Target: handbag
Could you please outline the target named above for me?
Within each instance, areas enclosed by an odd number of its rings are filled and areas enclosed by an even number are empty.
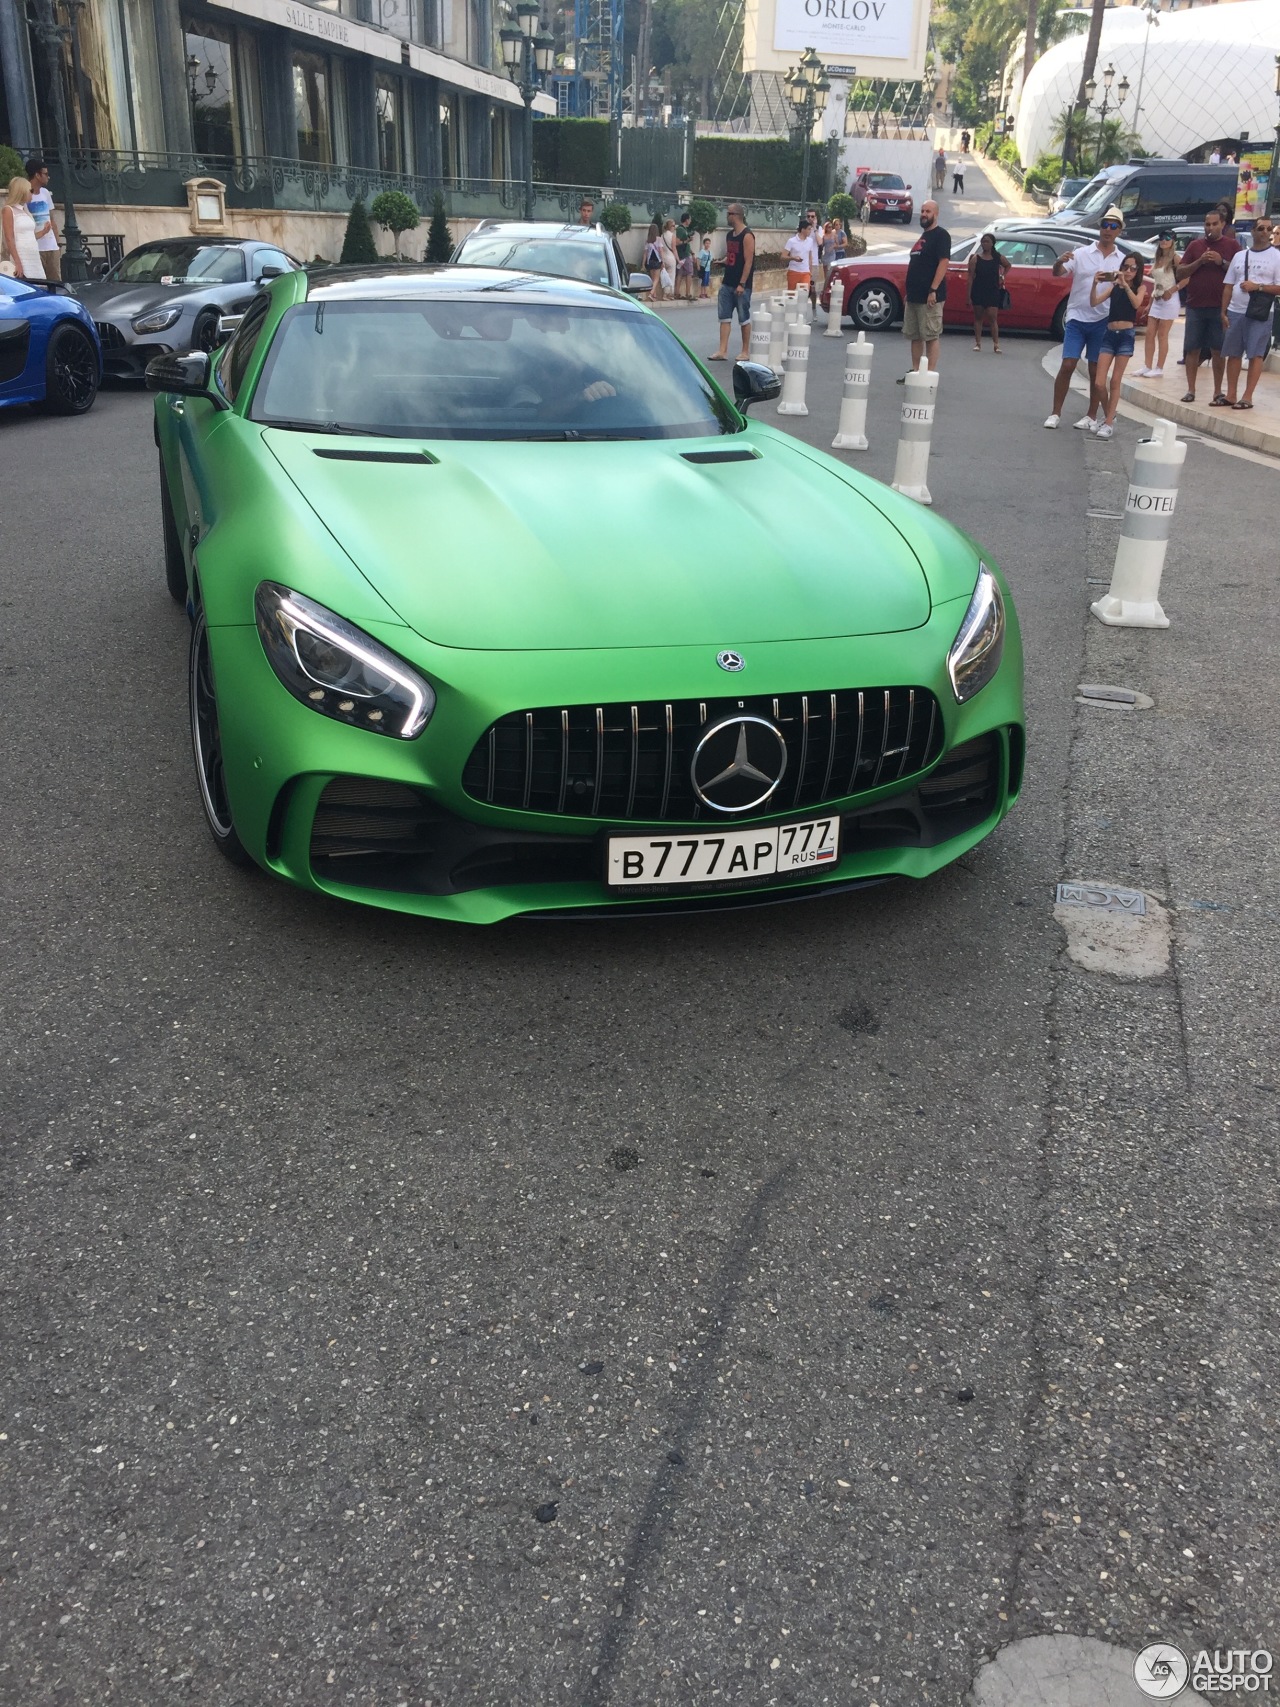
[[[1012,305],[1011,294],[1007,288],[1002,288],[1001,292],[1000,307],[1002,311],[1011,309]]]
[[[1273,308],[1273,299],[1259,290],[1249,294],[1245,317],[1248,321],[1266,322],[1271,316]],[[1244,270],[1245,280],[1248,281],[1248,259],[1249,251],[1245,250]]]

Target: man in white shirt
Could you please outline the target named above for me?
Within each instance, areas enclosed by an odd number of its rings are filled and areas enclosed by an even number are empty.
[[[1086,356],[1090,381],[1089,405],[1085,415],[1073,424],[1080,430],[1096,431],[1097,418],[1104,401],[1097,390],[1096,373],[1110,307],[1109,295],[1096,305],[1091,301],[1095,278],[1101,274],[1115,276],[1122,258],[1115,244],[1123,225],[1123,217],[1113,205],[1102,217],[1098,242],[1079,247],[1054,261],[1053,276],[1073,275],[1066,308],[1061,364],[1055,380],[1052,410],[1043,425],[1049,429],[1057,429],[1070,382],[1081,355]]]
[[[1210,155],[1208,161],[1209,164],[1219,164],[1221,161],[1221,156],[1219,151],[1215,146]]]
[[[1226,360],[1226,396],[1233,410],[1253,409],[1253,396],[1270,347],[1273,314],[1253,320],[1248,314],[1250,303],[1261,296],[1272,310],[1280,291],[1280,250],[1272,247],[1272,218],[1260,214],[1253,225],[1253,248],[1240,248],[1229,262],[1223,281],[1222,316],[1224,331],[1222,350]],[[1244,398],[1236,401],[1242,362],[1249,361]]]
[[[49,170],[42,159],[34,158],[25,162],[24,171],[31,184],[32,193],[28,206],[36,227],[36,241],[46,279],[50,282],[59,282],[61,278],[61,257],[56,226],[53,215],[54,201],[48,188]]]

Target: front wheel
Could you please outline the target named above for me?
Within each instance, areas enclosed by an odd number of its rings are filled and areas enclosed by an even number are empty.
[[[1062,342],[1065,334],[1065,324],[1067,304],[1067,297],[1057,307],[1052,318],[1050,328],[1050,335],[1054,342]]]
[[[902,300],[892,285],[882,281],[868,281],[859,286],[854,294],[849,312],[855,325],[869,332],[885,330],[902,315]]]
[[[196,320],[193,332],[193,347],[211,355],[218,343],[218,311],[210,309],[202,312]]]
[[[80,415],[91,407],[96,397],[100,379],[100,366],[97,353],[87,333],[74,322],[64,321],[54,327],[47,346],[44,408],[51,413],[61,415]]]
[[[235,865],[247,868],[252,862],[236,832],[227,789],[216,691],[205,616],[200,607],[192,629],[189,663],[189,693],[192,742],[200,796],[209,830],[219,851]]]

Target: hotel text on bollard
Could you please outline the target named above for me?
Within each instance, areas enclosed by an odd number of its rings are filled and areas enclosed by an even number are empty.
[[[770,347],[773,318],[767,309],[759,308],[753,311],[751,319],[750,359],[770,366]]]
[[[928,369],[927,358],[922,357],[917,371],[907,373],[901,415],[900,437],[892,486],[896,490],[926,505],[932,502],[927,482],[931,440],[939,374]]]
[[[847,450],[864,450],[869,447],[865,429],[871,369],[874,347],[861,330],[856,341],[847,345],[842,399],[837,431],[831,447]]]
[[[844,286],[842,278],[838,273],[830,285],[830,304],[825,332],[825,337],[837,337],[841,335],[843,314]]]
[[[788,324],[786,349],[783,362],[783,377],[781,397],[778,406],[778,413],[785,415],[807,415],[806,393],[810,336],[810,327],[803,319]]]
[[[1178,480],[1187,451],[1186,442],[1178,439],[1175,423],[1157,419],[1150,438],[1137,444],[1109,593],[1089,607],[1104,624],[1165,629],[1170,624],[1159,602],[1160,583],[1176,506]]]

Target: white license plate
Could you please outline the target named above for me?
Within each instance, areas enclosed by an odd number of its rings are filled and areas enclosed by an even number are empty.
[[[752,829],[723,829],[706,833],[645,837],[615,836],[608,839],[607,883],[619,889],[736,883],[833,866],[839,858],[839,818],[830,818]]]

